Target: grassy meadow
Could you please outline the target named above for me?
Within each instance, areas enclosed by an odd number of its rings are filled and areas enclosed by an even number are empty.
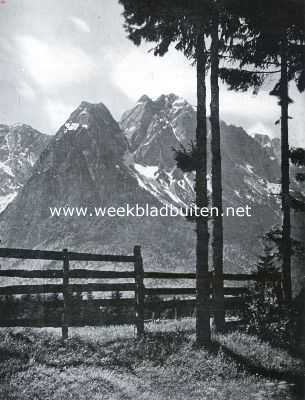
[[[303,399],[302,389],[292,380],[296,375],[300,382],[305,372],[303,361],[278,348],[274,348],[256,337],[243,334],[237,331],[221,335],[214,335],[214,348],[210,351],[196,349],[194,345],[194,320],[190,318],[177,321],[164,321],[146,324],[147,336],[140,341],[136,340],[134,326],[113,326],[101,328],[73,328],[69,330],[70,337],[66,342],[62,342],[59,329],[1,329],[0,334],[0,400],[7,400],[95,400],[99,399],[120,400],[137,399],[144,400],[196,400],[225,400],[264,399],[284,400]]]

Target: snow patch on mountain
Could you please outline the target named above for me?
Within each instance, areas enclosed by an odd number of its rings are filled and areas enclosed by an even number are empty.
[[[158,170],[158,166],[145,166],[135,163],[134,162],[134,166],[137,172],[142,175],[146,177],[148,179],[154,179],[156,174]]]
[[[172,94],[161,96],[154,101],[144,95],[133,109],[127,111],[123,114],[120,125],[129,143],[130,153],[125,158],[125,163],[135,176],[140,186],[146,190],[164,204],[172,204],[178,206],[191,206],[195,199],[195,173],[183,173],[176,165],[174,149],[189,148],[195,138],[196,128],[196,110],[186,100]],[[253,240],[257,241],[256,245],[257,251],[261,251],[258,238],[274,224],[278,223],[280,211],[279,196],[275,194],[280,176],[280,170],[278,160],[279,141],[263,135],[256,135],[255,139],[247,134],[242,128],[221,122],[223,201],[224,207],[236,207],[250,205],[254,211],[254,217],[250,220],[224,219],[225,248],[230,248],[229,258],[231,263],[239,265],[249,259],[249,253],[253,254]],[[210,206],[212,189],[211,172],[211,154],[209,150],[207,163],[208,167],[207,184]]]
[[[7,164],[0,161],[0,170],[4,171],[4,172],[12,177],[16,177],[15,176],[10,166],[7,165]]]
[[[267,189],[268,193],[269,193],[273,195],[280,195],[281,191],[281,184],[277,183],[267,182]]]
[[[3,196],[0,196],[0,213],[5,210],[8,205],[12,202],[17,195],[19,193],[16,191],[14,192],[13,192]]]
[[[15,124],[11,126],[0,125],[0,177],[1,181],[0,196],[0,213],[6,208],[8,204],[12,202],[18,192],[30,177],[35,163],[46,146],[49,140],[49,136],[43,134],[24,124]]]
[[[254,168],[252,165],[248,164],[246,164],[246,168],[247,170],[250,174],[254,174],[253,168]]]
[[[187,207],[191,203],[185,201],[186,196],[181,195],[182,192],[189,195],[189,198],[193,198],[194,193],[193,190],[193,185],[190,178],[188,178],[186,173],[182,178],[177,180],[174,175],[176,170],[175,168],[169,171],[160,170],[160,167],[155,165],[145,165],[133,162],[132,161],[132,155],[125,159],[125,163],[134,175],[136,178],[140,186],[156,197],[162,204],[172,204],[178,207],[179,206]]]

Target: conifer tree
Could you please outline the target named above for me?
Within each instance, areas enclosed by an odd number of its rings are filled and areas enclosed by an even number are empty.
[[[270,94],[278,97],[281,110],[281,117],[279,121],[281,126],[281,185],[283,243],[282,250],[282,270],[284,277],[285,300],[291,302],[291,242],[289,158],[289,135],[288,122],[290,118],[288,111],[289,105],[292,101],[289,97],[289,81],[294,80],[300,92],[305,90],[305,25],[304,17],[305,11],[305,4],[303,0],[268,0],[255,2],[248,0],[231,0],[243,21],[240,28],[239,42],[231,47],[230,52],[233,60],[239,61],[239,68],[225,69],[221,71],[222,77],[229,84],[231,88],[245,90],[251,86],[257,91],[269,74],[279,73],[280,77]],[[257,72],[257,68],[262,69]]]
[[[125,27],[128,33],[128,37],[138,46],[143,41],[156,43],[154,50],[155,55],[163,56],[167,52],[170,45],[174,44],[176,49],[183,52],[186,57],[196,63],[197,83],[197,117],[196,140],[192,157],[192,168],[195,172],[195,182],[196,206],[200,208],[208,207],[207,178],[207,133],[206,100],[206,86],[207,52],[205,44],[208,17],[211,10],[211,3],[207,1],[191,1],[186,3],[185,1],[161,0],[153,2],[146,0],[140,3],[135,0],[119,0],[124,7]],[[196,248],[196,287],[197,291],[196,312],[196,336],[198,345],[208,345],[210,341],[209,304],[209,279],[208,256],[209,242],[208,221],[203,216],[196,218],[196,233],[197,237]],[[177,160],[179,165],[179,155]]]

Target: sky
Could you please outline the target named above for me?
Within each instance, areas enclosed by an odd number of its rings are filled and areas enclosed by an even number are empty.
[[[137,47],[127,39],[123,26],[122,8],[116,0],[0,0],[0,124],[26,123],[47,134],[54,134],[68,118],[70,114],[83,100],[95,103],[102,102],[108,107],[115,119],[119,120],[123,112],[132,107],[144,93],[154,99],[163,94],[174,93],[187,99],[191,104],[196,105],[196,90],[195,69],[182,54],[172,48],[163,58],[155,57],[150,51],[152,43]],[[224,121],[243,127],[250,133],[264,133],[274,136],[279,136],[279,127],[274,124],[279,117],[280,110],[276,99],[268,94],[270,87],[263,88],[258,95],[253,95],[251,91],[244,93],[231,92],[221,84],[220,103],[221,117]],[[290,108],[290,136],[292,145],[305,145],[305,94],[300,95],[292,84],[290,93],[295,102]]]

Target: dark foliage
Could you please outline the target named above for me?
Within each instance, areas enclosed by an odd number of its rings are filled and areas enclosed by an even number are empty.
[[[254,93],[257,93],[259,88],[261,87],[264,81],[264,76],[260,74],[253,72],[240,69],[230,68],[220,68],[219,73],[220,77],[228,86],[230,91],[231,90],[246,91],[251,88],[253,88]]]
[[[304,200],[297,199],[296,197],[290,196],[290,207],[294,210],[298,212],[305,212],[305,204]]]
[[[297,87],[300,92],[303,92],[305,89],[305,71],[301,71],[298,75],[296,79]]]
[[[250,289],[250,295],[245,300],[246,306],[242,312],[242,316],[245,330],[249,333],[255,334],[275,345],[296,348],[300,345],[304,334],[304,288],[297,298],[287,305],[283,298],[282,280],[274,281],[268,281],[267,277],[269,273],[279,272],[278,266],[281,262],[282,231],[278,228],[274,228],[264,236],[263,240],[264,246],[264,253],[260,257],[256,266],[256,273],[259,279]],[[301,250],[299,242],[293,241],[293,247],[295,252],[300,251],[304,254],[304,249]]]
[[[202,30],[207,23],[207,17],[212,6],[211,1],[201,1],[195,0],[187,2],[183,1],[168,1],[160,0],[152,2],[151,0],[144,0],[140,2],[133,0],[121,0],[119,1],[124,7],[125,28],[128,33],[128,37],[132,42],[138,46],[144,41],[150,42],[155,44],[153,51],[155,55],[163,56],[168,50],[170,45],[173,44],[177,50],[182,51],[186,57],[195,59],[197,27],[200,26]]]
[[[277,98],[279,99],[279,103],[277,104],[281,105],[281,102],[284,97],[284,95],[281,86],[280,82],[277,82],[273,89],[268,93],[272,96],[278,97]],[[293,102],[293,100],[292,99],[288,97],[287,102],[288,100],[288,104],[292,104]],[[293,118],[289,117],[287,118],[291,119]]]
[[[280,293],[280,287],[276,284],[260,284],[251,289],[250,299],[245,301],[247,306],[243,311],[244,327],[247,333],[255,334],[274,345],[278,346],[289,347],[295,349],[299,348],[304,340],[304,289],[297,298],[288,305],[283,303]]]
[[[297,172],[299,173],[296,173],[295,177],[298,182],[304,182],[305,180],[305,173]]]
[[[303,148],[292,148],[291,147],[289,156],[292,163],[297,166],[299,167],[301,166],[305,166],[305,149]]]
[[[81,293],[77,293],[70,297],[70,317],[69,322],[72,326],[83,325],[87,323],[98,325],[117,325],[134,322],[135,314],[134,305],[128,305],[124,306],[114,302],[122,298],[122,294],[118,291],[114,291],[111,296],[114,301],[113,305],[101,306],[91,292],[87,293],[85,300]],[[8,296],[0,296],[0,320],[11,321],[16,321],[24,319],[28,319],[35,320],[37,324],[49,324],[61,321],[63,310],[63,301],[58,294],[53,294],[48,296],[32,295],[25,295],[20,297]],[[174,298],[168,301],[164,301],[158,296],[146,297],[145,316],[146,320],[154,319],[179,318],[192,315],[194,311],[193,305],[181,303],[180,298]]]
[[[175,158],[177,165],[177,167],[181,169],[184,172],[191,172],[196,171],[200,162],[198,151],[196,147],[192,142],[189,150],[182,146],[180,150],[174,149],[173,149],[175,153]]]

